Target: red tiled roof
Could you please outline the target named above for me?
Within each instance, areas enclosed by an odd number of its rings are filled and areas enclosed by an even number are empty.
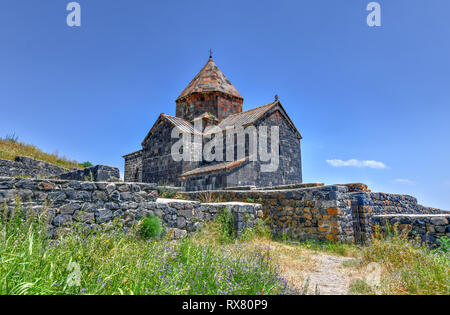
[[[181,99],[193,93],[212,92],[219,91],[236,97],[243,98],[217,66],[211,57],[206,64],[194,78],[180,95],[177,100]]]
[[[184,173],[179,177],[188,177],[201,174],[208,173],[221,170],[229,170],[234,168],[240,165],[248,160],[248,157],[245,157],[245,158],[235,161],[216,164],[209,166],[200,167],[190,171]]]

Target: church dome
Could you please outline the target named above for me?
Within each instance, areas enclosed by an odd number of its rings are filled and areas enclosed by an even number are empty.
[[[206,64],[178,97],[177,101],[185,98],[192,94],[197,93],[220,92],[242,99],[242,97],[240,94],[222,72],[215,63],[211,56]]]

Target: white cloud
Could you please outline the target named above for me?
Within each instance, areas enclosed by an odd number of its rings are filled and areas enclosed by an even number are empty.
[[[350,159],[346,161],[337,159],[332,159],[334,160],[326,160],[327,163],[335,167],[355,167],[362,168],[366,167],[376,169],[385,169],[388,167],[382,162],[371,160],[366,160],[362,161],[355,159]]]
[[[416,185],[417,184],[413,181],[407,179],[403,179],[399,178],[397,179],[396,179],[392,182],[399,184],[407,185],[412,186]]]

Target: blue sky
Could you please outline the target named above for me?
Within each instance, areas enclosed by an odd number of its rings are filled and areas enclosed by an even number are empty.
[[[49,152],[56,151],[72,159],[123,167],[122,155],[140,149],[140,143],[160,113],[175,114],[174,100],[206,62],[209,48],[214,49],[214,60],[244,98],[244,110],[267,103],[277,94],[304,138],[302,144],[304,181],[332,183],[365,182],[374,190],[415,195],[422,204],[450,210],[449,134],[450,96],[450,2],[446,0],[411,0],[381,1],[382,27],[369,28],[366,23],[368,0],[248,1],[209,1],[79,0],[82,12],[81,27],[70,28],[66,24],[68,0],[1,0],[0,8],[0,136],[15,132],[22,141],[34,144]]]

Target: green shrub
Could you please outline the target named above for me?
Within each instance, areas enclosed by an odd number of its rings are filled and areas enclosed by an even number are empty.
[[[156,216],[149,216],[145,218],[144,218],[140,224],[139,230],[139,234],[143,237],[147,239],[160,239],[163,228],[160,218]]]
[[[230,242],[234,240],[235,238],[234,221],[234,217],[229,208],[225,207],[216,219],[213,225],[217,231],[218,237],[219,242],[224,243]]]
[[[158,194],[160,198],[174,199],[177,195],[177,193],[166,188],[162,187],[158,187]]]
[[[248,241],[256,237],[266,239],[270,239],[272,238],[272,234],[270,228],[269,228],[264,220],[260,218],[259,217],[256,221],[255,226],[251,228],[245,228],[243,232],[241,237],[242,241]]]
[[[91,162],[87,161],[82,163],[81,164],[83,168],[88,168],[93,166],[93,164]]]
[[[439,247],[437,250],[442,252],[445,253],[449,253],[450,247],[450,239],[446,236],[440,238],[438,238],[437,241],[440,246]]]

